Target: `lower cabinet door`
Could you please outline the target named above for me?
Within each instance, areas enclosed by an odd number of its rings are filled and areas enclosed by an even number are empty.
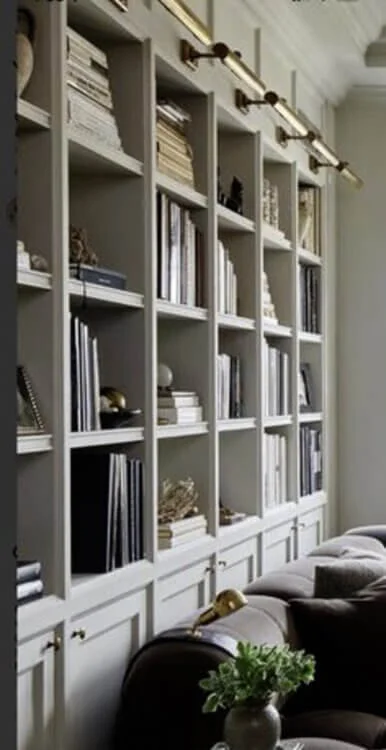
[[[263,558],[262,571],[263,574],[276,569],[289,562],[293,559],[294,553],[294,521],[291,519],[263,532],[262,547],[263,551],[262,558]]]
[[[214,568],[210,559],[205,559],[181,570],[177,573],[160,578],[158,582],[158,601],[156,617],[156,628],[158,632],[171,627],[200,608],[208,605],[211,598],[211,584]]]
[[[55,710],[56,706],[55,697],[55,667],[56,653],[61,644],[53,631],[47,631],[27,641],[22,642],[18,648],[17,709],[17,750],[54,750],[56,746],[55,735],[56,723]]]
[[[305,513],[299,516],[297,525],[298,531],[298,548],[299,556],[306,555],[312,551],[316,547],[321,544],[324,538],[324,519],[325,511],[324,507],[320,507]]]
[[[257,539],[253,538],[221,550],[218,559],[218,568],[216,576],[216,591],[217,593],[223,589],[229,588],[242,590],[257,577]]]
[[[144,643],[146,631],[146,592],[140,592],[76,616],[71,623],[69,650],[69,692],[66,711],[66,750],[110,750],[122,682],[130,657]]]

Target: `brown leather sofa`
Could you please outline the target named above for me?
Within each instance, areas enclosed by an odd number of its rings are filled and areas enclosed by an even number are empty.
[[[189,635],[189,628],[198,613],[178,624],[175,628],[159,634],[142,647],[130,662],[124,681],[116,726],[114,750],[125,750],[136,745],[143,750],[154,750],[159,747],[168,750],[207,750],[222,737],[223,713],[202,715],[203,694],[198,685],[199,680],[210,670],[234,653],[238,640],[248,640],[256,644],[266,643],[275,644],[289,643],[295,648],[305,648],[309,639],[318,628],[315,623],[321,622],[321,641],[326,627],[326,649],[333,648],[334,632],[327,630],[337,616],[337,632],[353,604],[344,600],[331,605],[325,627],[322,613],[317,621],[314,612],[307,612],[307,602],[313,598],[315,566],[341,556],[348,547],[353,555],[362,558],[386,554],[386,549],[379,539],[350,533],[324,543],[307,556],[259,578],[245,589],[249,604],[227,617],[205,626],[198,637]],[[371,623],[379,643],[368,643],[368,654],[372,655],[368,691],[360,690],[368,678],[356,649],[355,635],[348,619],[343,632],[342,663],[338,652],[336,674],[333,664],[322,691],[318,684],[314,692],[308,687],[301,690],[281,706],[283,738],[296,738],[303,741],[306,750],[344,750],[386,748],[386,629],[382,632],[383,612],[386,619],[386,576],[374,618],[369,610],[361,611],[364,625]],[[292,610],[293,599],[303,620],[311,617],[309,631],[297,627]],[[365,711],[361,710],[358,692],[365,696]],[[365,595],[360,602],[368,608],[371,596]],[[346,654],[345,631],[348,636]],[[357,661],[359,672],[354,671]]]

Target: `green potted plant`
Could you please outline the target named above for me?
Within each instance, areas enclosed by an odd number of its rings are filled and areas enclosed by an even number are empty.
[[[275,695],[285,696],[295,691],[302,683],[307,684],[314,680],[315,658],[302,651],[291,650],[288,645],[262,645],[256,646],[248,642],[238,642],[236,656],[220,664],[216,670],[211,670],[206,678],[201,680],[199,686],[208,693],[202,711],[207,713],[222,709],[227,711],[224,726],[224,738],[232,750],[274,750],[280,737],[281,728],[280,715],[272,701]]]

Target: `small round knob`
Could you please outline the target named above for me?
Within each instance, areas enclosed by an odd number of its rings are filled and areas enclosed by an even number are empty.
[[[215,571],[215,566],[213,565],[211,566],[207,566],[209,567],[205,568],[205,573],[214,573]]]
[[[218,566],[221,567],[225,568],[227,564],[225,560],[219,560],[218,562]]]
[[[71,635],[71,638],[78,638],[83,641],[86,637],[86,633],[85,629],[81,628],[74,630]]]
[[[52,649],[55,651],[59,651],[61,647],[61,638],[57,635],[52,641],[48,641],[46,645],[46,649]]]

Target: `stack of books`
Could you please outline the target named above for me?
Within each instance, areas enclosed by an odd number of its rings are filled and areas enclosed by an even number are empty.
[[[16,584],[17,598],[17,604],[21,605],[40,598],[43,596],[43,583],[41,577],[41,563],[38,561],[18,561],[16,574],[17,578]]]
[[[68,120],[70,125],[84,135],[96,138],[105,145],[118,150],[122,150],[122,146],[113,109],[113,101],[110,86],[107,56],[104,52],[72,29],[67,28],[67,73],[68,95]]]
[[[218,419],[222,420],[238,418],[242,416],[241,389],[241,362],[240,357],[223,353],[218,355],[217,360],[217,372],[218,392],[217,407]]]
[[[192,220],[189,211],[172,200],[166,194],[158,192],[157,197],[157,254],[158,258],[157,269],[157,293],[159,298],[177,304],[184,304],[196,307],[203,307],[205,303],[204,276],[204,236]]]
[[[263,317],[269,319],[269,322],[277,324],[278,320],[276,314],[275,307],[273,303],[270,291],[268,276],[264,270],[263,275]]]
[[[74,432],[101,430],[100,411],[100,380],[98,346],[97,337],[90,337],[88,325],[75,316],[71,316],[71,373],[72,395],[71,400],[72,428]]]
[[[195,392],[187,391],[159,389],[157,409],[158,423],[162,425],[172,424],[176,425],[185,424],[195,424],[203,421],[203,409],[199,402],[199,397]]]
[[[73,451],[71,459],[71,504],[72,546],[72,574],[91,574],[106,573],[143,558],[143,522],[144,476],[143,462],[136,458],[129,458],[125,453],[111,452],[82,451]],[[93,531],[90,535],[90,522]]]
[[[234,264],[231,260],[229,250],[224,245],[220,239],[218,242],[218,299],[219,313],[237,315],[238,309],[238,296],[237,277],[234,268]]]
[[[263,376],[265,385],[264,390],[264,416],[268,417],[288,415],[290,411],[289,403],[290,387],[290,371],[289,367],[290,363],[289,354],[275,347],[271,346],[264,339],[263,352]]]
[[[193,164],[193,152],[186,133],[186,127],[191,119],[187,112],[169,100],[161,100],[157,103],[156,114],[157,118],[156,129],[157,169],[164,174],[193,188],[195,184]]]
[[[207,530],[207,521],[204,515],[200,514],[173,522],[158,525],[158,547],[160,550],[174,548],[186,543],[193,541],[205,535]]]

